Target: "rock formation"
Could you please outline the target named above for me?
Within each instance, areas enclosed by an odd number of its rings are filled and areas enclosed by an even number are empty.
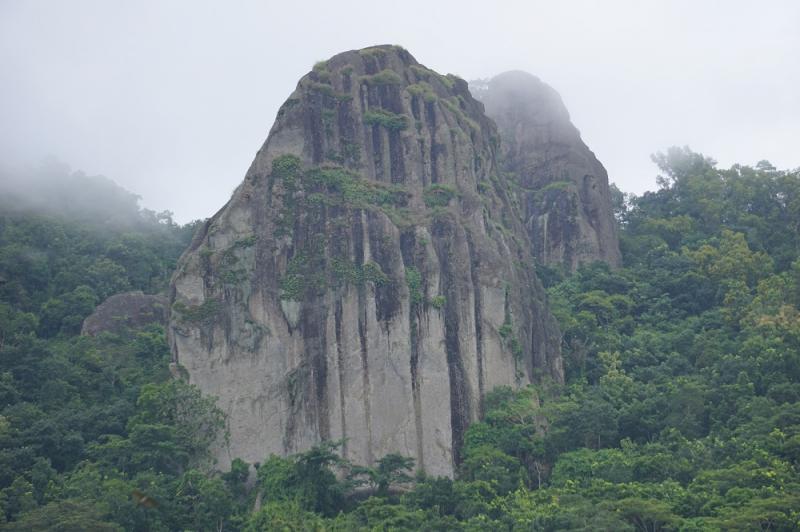
[[[501,137],[500,169],[520,187],[520,197],[525,225],[533,245],[535,258],[543,264],[562,266],[571,272],[582,262],[601,260],[618,267],[621,259],[610,197],[607,172],[591,151],[581,140],[579,131],[571,123],[567,110],[557,92],[534,76],[524,72],[513,71],[501,74],[486,82],[473,82],[470,87],[475,96],[484,103],[486,112],[496,123]]]
[[[152,323],[166,324],[168,301],[164,295],[149,295],[139,291],[134,291],[112,295],[97,307],[93,313],[83,321],[81,335],[95,336],[102,332],[110,332],[117,333],[127,328],[140,328]]]
[[[545,294],[534,273],[532,250],[510,186],[498,170],[498,131],[461,79],[431,72],[400,47],[382,46],[343,53],[315,66],[282,106],[267,139],[230,201],[200,229],[172,279],[170,337],[175,362],[202,391],[217,397],[229,420],[230,442],[220,453],[221,466],[234,457],[261,463],[270,453],[287,454],[302,451],[324,439],[344,439],[343,455],[357,463],[368,464],[392,451],[413,457],[420,468],[433,475],[452,475],[465,428],[481,414],[484,394],[499,385],[517,386],[545,378],[563,381],[559,330],[546,305]]]

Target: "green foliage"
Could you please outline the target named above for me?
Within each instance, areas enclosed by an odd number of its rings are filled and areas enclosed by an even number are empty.
[[[379,46],[372,46],[374,47],[369,47],[359,50],[359,54],[363,57],[382,57],[386,55],[386,51],[383,47]]]
[[[402,84],[403,81],[399,74],[390,69],[386,69],[373,75],[368,75],[360,77],[360,81],[370,86],[374,86],[397,85]]]
[[[3,527],[4,530],[26,532],[34,530],[44,531],[49,530],[68,532],[82,532],[88,530],[103,532],[119,532],[124,529],[117,524],[106,520],[105,516],[106,510],[89,501],[77,499],[66,499],[49,503],[26,513],[18,520]]]
[[[374,489],[377,496],[382,497],[387,497],[390,493],[390,488],[394,485],[407,484],[411,482],[412,478],[409,474],[412,470],[414,466],[414,460],[395,453],[391,453],[378,460],[377,467],[356,466],[351,469],[350,478],[355,479],[355,485],[362,485],[366,484],[370,486]]]
[[[431,298],[429,302],[434,309],[440,310],[445,307],[446,301],[446,296],[438,295]]]
[[[207,325],[213,323],[220,311],[221,307],[220,300],[209,298],[199,305],[186,305],[180,302],[173,303],[173,310],[179,314],[181,320],[190,323]]]
[[[143,426],[168,425],[174,430],[176,445],[189,457],[192,463],[203,465],[210,459],[209,446],[219,438],[224,427],[224,414],[216,406],[216,398],[201,395],[200,391],[195,387],[179,380],[171,380],[163,384],[148,384],[142,387],[137,403],[137,413],[129,422],[129,432],[133,432]]]
[[[452,199],[458,195],[457,190],[452,185],[438,184],[434,184],[425,188],[423,192],[423,198],[427,208],[446,207]]]
[[[426,81],[421,81],[415,84],[408,85],[406,89],[409,93],[415,96],[421,96],[426,103],[432,103],[438,100],[438,97],[432,87]]]
[[[329,78],[330,74],[326,72],[327,75],[319,75],[318,78],[326,81],[323,82],[313,81],[306,82],[308,89],[316,93],[340,102],[347,101],[353,98],[350,94],[338,93],[330,83]]]
[[[81,285],[71,292],[58,298],[52,298],[44,303],[41,307],[40,331],[43,336],[51,337],[60,333],[73,334],[79,332],[82,322],[94,309],[99,300],[89,286]]]
[[[389,277],[385,274],[377,263],[371,262],[366,262],[362,268],[362,275],[363,281],[372,283],[378,286],[384,285],[390,282]]]
[[[416,269],[412,267],[408,267],[405,271],[405,278],[409,291],[412,307],[421,304],[424,299],[423,288],[423,281],[421,273]]]
[[[307,296],[322,293],[327,287],[327,277],[322,263],[323,258],[318,252],[312,253],[304,253],[300,252],[290,259],[286,273],[280,280],[281,299],[300,301]]]
[[[326,260],[320,251],[312,253],[301,253],[293,257],[288,264],[287,272],[281,279],[281,299],[298,301],[321,294],[331,287],[350,285],[361,286],[365,283],[371,283],[377,286],[384,286],[392,281],[376,262],[368,262],[359,266],[346,259],[335,257]]]
[[[181,381],[172,380],[162,384],[148,384],[142,387],[137,403],[137,412],[127,423],[127,437],[112,435],[102,438],[103,443],[93,446],[91,453],[100,461],[128,473],[149,470],[171,473],[180,473],[190,466],[207,468],[211,463],[210,446],[220,438],[224,425],[224,416],[216,406],[213,398],[201,396],[198,389]]]
[[[465,451],[465,455],[462,467],[462,475],[465,480],[472,481],[482,481],[488,483],[498,495],[504,495],[523,484],[525,473],[524,469],[519,460],[490,445],[469,446]]]
[[[331,530],[357,530],[361,531],[382,530],[445,530],[449,529],[440,526],[440,520],[421,511],[409,509],[403,505],[389,502],[385,499],[377,497],[371,497],[358,505],[354,511],[346,515],[341,515],[330,524]]]
[[[711,160],[681,148],[656,156],[663,175],[659,190],[639,197],[617,193],[615,211],[620,224],[624,266],[616,271],[601,263],[583,265],[573,274],[537,266],[547,288],[549,303],[562,328],[566,386],[547,382],[518,389],[499,387],[486,395],[479,406],[482,418],[466,428],[456,479],[411,476],[412,460],[391,454],[372,464],[352,465],[338,456],[338,443],[326,442],[299,455],[268,458],[257,470],[256,488],[250,489],[248,464],[235,459],[228,474],[213,471],[208,448],[224,437],[222,415],[211,400],[183,382],[168,380],[169,347],[160,327],[92,338],[75,336],[80,321],[106,293],[153,284],[152,272],[169,263],[172,251],[151,241],[169,232],[89,229],[78,231],[70,222],[14,213],[0,217],[0,415],[0,507],[5,529],[208,530],[793,530],[800,526],[800,252],[800,177],[797,172],[779,172],[766,163],[720,171]],[[331,206],[400,211],[408,195],[365,181],[336,166],[302,171],[298,158],[277,158],[272,171],[296,197],[294,207],[308,213]],[[325,240],[314,239],[290,261],[284,288],[290,296],[351,284],[392,282],[377,263],[356,264],[326,255]],[[424,275],[410,267],[404,273],[413,307],[426,303]],[[512,351],[522,353],[509,308],[498,334]],[[205,259],[235,262],[233,252],[257,244],[253,236]],[[215,313],[177,306],[176,312],[209,321]],[[438,84],[434,75],[418,66],[418,77]],[[442,218],[453,195],[433,207]],[[445,305],[444,295],[426,301],[435,309]]]
[[[258,486],[264,501],[287,502],[294,502],[304,511],[314,512],[333,516],[342,505],[345,487],[337,478],[332,468],[343,462],[335,450],[342,444],[338,442],[324,442],[306,452],[287,458],[272,456],[258,468]]]
[[[179,256],[188,244],[194,225],[183,228],[149,211],[132,211],[125,205],[114,205],[114,199],[100,196],[97,201],[115,206],[126,214],[122,221],[100,218],[94,222],[84,219],[94,211],[88,206],[88,212],[75,217],[66,205],[62,214],[60,205],[36,206],[23,210],[25,201],[20,199],[17,206],[0,208],[0,302],[13,310],[12,315],[37,320],[37,334],[46,337],[61,335],[69,336],[79,331],[83,319],[93,311],[95,305],[116,292],[136,289],[151,293],[164,288]]]
[[[282,180],[287,186],[292,187],[300,172],[301,166],[301,161],[297,156],[289,154],[284,154],[275,158],[272,163],[272,175],[274,178]]]
[[[401,223],[409,195],[408,191],[400,186],[362,179],[360,175],[340,166],[319,166],[300,172],[299,165],[287,165],[292,169],[285,174],[284,183],[289,193],[284,198],[284,206],[277,221],[277,235],[288,234],[293,230],[297,216],[304,211],[315,216],[322,216],[328,207],[337,206],[349,209],[361,209],[382,212],[398,223]],[[360,159],[357,144],[344,143],[344,147],[351,146],[354,150],[345,157],[356,165]]]
[[[420,79],[429,82],[437,81],[448,89],[452,89],[454,87],[457,77],[451,74],[446,75],[442,75],[421,65],[412,65],[408,68]]]
[[[324,530],[323,519],[315,513],[304,510],[296,501],[269,501],[256,512],[251,515],[244,529],[245,532],[267,532],[279,530],[284,531],[307,531],[312,532]]]
[[[384,127],[390,131],[398,131],[406,129],[408,125],[408,121],[406,115],[392,113],[383,109],[370,109],[363,113],[364,121],[367,125]]]
[[[513,320],[509,308],[506,306],[505,313],[505,317],[504,322],[499,329],[498,333],[512,353],[517,363],[520,362],[523,354],[523,350],[521,342],[514,332]],[[506,288],[506,301],[508,297],[508,288]]]
[[[361,179],[358,175],[340,167],[318,167],[308,171],[304,177],[305,183],[313,188],[321,188],[326,192],[328,196],[339,197],[344,204],[356,208],[366,208],[370,206],[397,206],[404,205],[407,200],[408,193],[401,187]]]
[[[208,476],[210,439],[220,431],[221,415],[197,390],[183,383],[168,381],[169,350],[163,329],[157,326],[87,337],[77,336],[82,321],[104,297],[122,290],[162,290],[179,255],[188,244],[196,224],[180,227],[173,223],[168,213],[157,214],[137,208],[134,195],[129,198],[104,181],[67,175],[48,183],[47,189],[59,190],[64,183],[79,182],[82,199],[74,198],[76,191],[64,191],[40,205],[26,205],[22,197],[13,208],[0,200],[0,224],[0,418],[0,520],[6,521],[5,530],[124,530],[215,529],[227,511],[208,500],[226,502],[222,492],[211,490],[216,481]],[[172,510],[138,507],[131,494],[135,490],[154,494]],[[182,471],[193,464],[205,468],[190,480]],[[82,205],[83,212],[73,211],[75,205]],[[207,503],[198,504],[208,491]],[[71,200],[73,205],[58,205]]]

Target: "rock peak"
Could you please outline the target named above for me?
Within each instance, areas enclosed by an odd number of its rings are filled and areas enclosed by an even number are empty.
[[[557,91],[531,74],[521,71],[510,71],[472,85],[474,95],[484,103],[486,113],[497,125],[501,140],[500,167],[521,186],[520,197],[523,207],[523,219],[534,247],[534,254],[541,263],[573,270],[581,263],[600,260],[619,267],[621,258],[611,204],[607,171],[581,139],[578,129],[572,124],[568,111]]]
[[[203,392],[217,396],[229,420],[230,444],[218,453],[223,466],[235,457],[258,463],[270,454],[294,454],[326,439],[345,439],[343,455],[357,463],[370,464],[390,452],[413,457],[418,467],[433,475],[452,475],[460,460],[459,451],[467,426],[482,414],[484,395],[499,384],[516,387],[545,378],[563,382],[559,331],[533,268],[534,255],[513,185],[501,174],[498,130],[464,80],[427,69],[401,47],[384,45],[342,53],[316,64],[282,106],[267,139],[232,198],[195,237],[172,280],[170,335],[174,361]]]

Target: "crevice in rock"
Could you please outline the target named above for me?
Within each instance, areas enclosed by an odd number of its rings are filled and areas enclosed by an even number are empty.
[[[436,102],[431,102],[426,104],[425,111],[425,119],[430,135],[430,154],[429,158],[431,171],[430,178],[430,183],[436,183],[439,181],[438,164],[438,144],[436,140],[436,129],[437,125],[436,118]]]
[[[420,471],[425,471],[424,444],[424,438],[421,401],[419,371],[420,335],[421,317],[419,305],[413,303],[409,298],[409,336],[410,358],[410,369],[416,440],[417,466]],[[416,239],[413,230],[401,232],[400,239],[400,248],[404,268],[415,267],[415,255]]]
[[[474,245],[471,233],[467,232],[467,243],[470,259],[470,269],[473,292],[475,333],[476,341],[477,366],[479,413],[482,416],[484,412],[484,396],[485,392],[484,383],[484,364],[483,341],[483,322],[482,293],[479,277],[480,271],[480,260]]]
[[[305,404],[306,410],[310,417],[309,422],[316,427],[321,440],[330,440],[330,429],[327,400],[327,362],[326,349],[327,341],[324,326],[326,322],[325,306],[320,304],[308,305],[303,314],[301,329],[306,342],[305,353],[311,373],[310,378],[313,393],[306,394],[307,403]]]
[[[348,456],[348,440],[347,425],[346,421],[347,417],[346,409],[345,392],[346,381],[345,376],[345,362],[342,343],[343,339],[342,328],[342,315],[343,311],[341,298],[337,298],[334,311],[336,348],[339,388],[339,404],[342,446],[342,455],[346,460]]]
[[[358,330],[361,360],[361,367],[365,423],[367,430],[366,446],[367,462],[372,463],[374,459],[372,448],[373,437],[372,432],[371,403],[371,389],[369,373],[367,331],[366,286],[361,284],[358,288]],[[364,244],[366,237],[365,232],[363,211],[358,211],[354,217],[354,233],[355,261],[357,266],[363,266],[365,256]]]
[[[452,263],[455,259],[451,252],[451,244],[454,236],[452,227],[448,221],[441,220],[434,223],[432,227],[432,234],[437,254],[440,258],[440,281],[445,298],[444,312],[445,346],[448,369],[449,381],[451,425],[451,445],[454,471],[462,462],[461,450],[465,432],[470,420],[470,413],[468,393],[465,371],[461,357],[459,338],[458,293]]]

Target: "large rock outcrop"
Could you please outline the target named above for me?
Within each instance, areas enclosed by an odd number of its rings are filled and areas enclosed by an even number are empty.
[[[120,333],[127,329],[138,329],[150,324],[157,324],[164,325],[167,320],[167,311],[168,301],[164,295],[155,295],[145,294],[140,291],[113,294],[97,307],[93,313],[83,321],[81,335],[95,336],[103,332]]]
[[[621,258],[610,196],[607,171],[582,140],[579,132],[571,122],[568,112],[557,92],[534,76],[518,70],[501,74],[486,82],[473,82],[470,87],[475,96],[484,103],[486,114],[496,122],[501,138],[500,166],[503,172],[519,186],[524,221],[534,248],[534,256],[542,263],[574,271],[580,263],[600,260],[619,267]]]
[[[271,132],[230,201],[207,222],[181,260],[172,281],[170,336],[175,361],[204,392],[217,396],[229,419],[230,444],[219,453],[222,464],[235,457],[258,463],[270,454],[293,454],[326,439],[345,439],[343,454],[356,463],[370,463],[391,451],[414,457],[418,466],[433,475],[452,475],[466,426],[480,416],[484,394],[499,385],[519,386],[543,378],[563,381],[559,330],[546,305],[544,292],[533,271],[531,247],[508,184],[498,173],[498,131],[461,79],[429,71],[400,47],[382,46],[339,54],[304,76],[279,112]]]

